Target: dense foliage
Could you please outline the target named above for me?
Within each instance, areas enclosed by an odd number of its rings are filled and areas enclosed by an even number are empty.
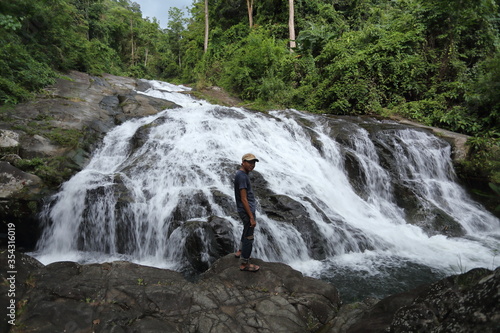
[[[134,76],[163,78],[179,74],[177,62],[174,53],[172,32],[160,29],[158,22],[143,19],[139,5],[127,0],[17,0],[0,2],[0,103],[14,103],[28,99],[30,94],[38,91],[54,80],[57,71],[78,70],[98,75],[104,73]]]
[[[491,162],[489,174],[499,179],[500,59],[499,30],[500,24],[499,7],[495,0],[295,0],[295,28],[297,36],[297,48],[288,49],[288,0],[255,0],[253,10],[253,27],[249,26],[246,0],[208,0],[210,28],[208,50],[204,53],[204,0],[194,0],[190,18],[186,19],[178,8],[171,9],[167,29],[161,29],[156,19],[142,19],[139,5],[129,0],[17,0],[0,2],[0,104],[15,103],[25,100],[54,80],[56,73],[74,69],[97,75],[107,73],[188,83],[195,83],[199,86],[217,85],[259,107],[291,107],[316,112],[340,114],[398,115],[476,137],[472,142],[475,150],[488,152],[484,158]],[[474,173],[480,163],[471,163],[463,167]]]

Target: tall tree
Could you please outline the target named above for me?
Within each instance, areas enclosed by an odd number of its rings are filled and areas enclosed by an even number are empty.
[[[208,44],[209,28],[209,17],[208,4],[208,0],[205,0],[204,10],[205,20],[205,27],[204,46],[204,53],[206,53],[208,48]]]
[[[289,27],[290,45],[290,49],[292,53],[293,51],[293,50],[296,46],[295,25],[294,20],[294,0],[289,0]]]
[[[173,7],[169,9],[168,14],[169,18],[167,35],[169,40],[170,46],[171,51],[176,55],[178,62],[179,67],[181,67],[182,61],[182,53],[183,49],[181,43],[182,45],[182,34],[185,30],[184,25],[185,20],[182,12],[178,7]]]
[[[247,0],[247,7],[248,13],[249,25],[251,29],[253,26],[253,8],[254,0]]]

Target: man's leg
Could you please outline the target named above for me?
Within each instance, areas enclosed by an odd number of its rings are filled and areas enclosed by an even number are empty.
[[[239,251],[235,252],[235,256],[236,258],[240,258],[242,253],[243,244],[245,232],[245,230],[244,230],[241,237],[239,245],[238,250]],[[240,217],[244,223],[243,218],[240,214]]]
[[[252,228],[248,226],[249,227],[245,227],[244,232],[244,237],[242,243],[242,251],[241,256],[242,262],[247,262],[250,258],[253,247],[254,236],[253,233],[254,228]]]
[[[241,261],[240,270],[246,270],[255,271],[259,269],[258,265],[253,265],[249,263],[249,259],[250,259],[253,247],[254,235],[254,229],[250,225],[250,221],[248,215],[244,214],[239,215],[242,219],[244,224],[244,228],[242,236],[241,257]]]

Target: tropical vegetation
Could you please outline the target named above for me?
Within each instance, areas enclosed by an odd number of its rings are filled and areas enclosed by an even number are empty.
[[[275,108],[292,108],[324,113],[345,115],[399,116],[472,136],[470,142],[475,158],[462,164],[461,169],[464,174],[475,174],[488,179],[492,189],[498,189],[500,182],[500,43],[500,8],[494,0],[194,0],[187,18],[179,8],[170,9],[168,27],[163,30],[155,18],[143,18],[139,5],[129,0],[18,0],[0,2],[0,104],[7,105],[28,100],[65,71],[76,70],[98,75],[105,73],[191,84],[199,88],[216,85],[237,96],[256,109]],[[292,36],[290,25],[290,11],[294,19]]]

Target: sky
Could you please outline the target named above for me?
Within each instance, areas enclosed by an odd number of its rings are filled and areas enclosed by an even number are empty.
[[[148,17],[152,20],[153,17],[156,17],[160,24],[160,27],[164,29],[167,28],[168,20],[168,12],[170,7],[177,7],[185,12],[187,6],[188,8],[192,7],[193,0],[130,0],[139,4],[144,18]]]

